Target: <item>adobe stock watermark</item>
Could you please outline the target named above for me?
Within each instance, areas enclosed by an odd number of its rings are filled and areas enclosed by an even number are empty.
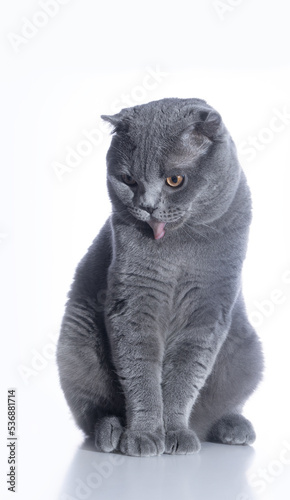
[[[277,108],[273,108],[272,112],[272,116],[269,121],[266,127],[259,130],[256,135],[250,136],[245,140],[240,143],[237,148],[240,155],[245,157],[245,158],[249,163],[255,160],[258,153],[265,150],[269,144],[275,140],[275,137],[285,131],[285,130],[290,124],[290,110],[289,112],[286,105],[282,110]]]
[[[8,235],[5,233],[0,233],[0,244],[2,243],[7,239]]]
[[[53,17],[54,18],[60,11],[62,6],[69,4],[72,0],[38,0],[38,8],[31,17],[30,19],[27,17],[23,17],[20,32],[10,32],[6,35],[13,49],[17,53],[19,53],[21,48],[37,35],[42,28],[46,27]]]
[[[30,353],[30,360],[27,364],[22,363],[17,366],[17,371],[25,385],[27,385],[54,361],[56,357],[56,348],[59,335],[59,331],[51,333],[48,337],[49,341],[44,344],[42,348],[38,349],[32,349]]]
[[[74,490],[73,495],[65,493],[62,493],[60,500],[88,500],[91,498],[95,498],[94,493],[96,490],[100,488],[104,481],[110,478],[114,472],[115,468],[123,464],[125,460],[124,456],[119,455],[115,454],[108,454],[107,459],[99,463],[95,459],[92,463],[93,470],[87,474],[85,478],[75,478]]]
[[[64,160],[60,161],[52,161],[51,166],[57,178],[61,182],[63,179],[64,175],[71,173],[85,161],[90,156],[91,156],[100,145],[108,134],[107,124],[100,120],[97,126],[90,130],[82,129],[82,136],[78,142],[73,146],[66,146]],[[141,103],[147,100],[149,93],[157,88],[169,75],[157,66],[156,68],[147,67],[146,72],[139,85],[133,86],[130,91],[121,94],[119,98],[115,99],[111,104],[110,109],[108,114],[114,114],[118,112],[124,107],[130,107]]]
[[[275,459],[271,460],[265,467],[261,467],[254,472],[249,475],[249,481],[250,485],[256,493],[260,495],[264,493],[267,489],[270,484],[274,483],[276,479],[282,475],[286,471],[289,475],[290,467],[290,442],[285,440],[282,444],[283,446],[281,450]],[[253,500],[247,493],[240,493],[236,498],[236,500]]]
[[[17,366],[18,373],[25,385],[28,385],[32,381],[50,365],[56,361],[56,352],[60,331],[58,330],[47,335],[47,341],[42,347],[37,349],[35,348],[30,350],[30,359],[28,363],[22,363]],[[96,301],[94,305],[94,312],[100,312],[104,311],[106,299],[106,289],[101,289],[97,294]]]
[[[287,285],[287,289],[283,291],[282,288],[275,288],[269,293],[268,297],[263,299],[259,301],[255,300],[253,304],[255,308],[249,312],[249,319],[254,327],[259,327],[263,324],[265,320],[272,316],[273,314],[279,306],[284,304],[289,298],[290,294],[290,269],[282,273],[281,280],[281,285]]]
[[[227,14],[232,12],[245,1],[243,0],[213,0],[212,4],[216,12],[221,20],[224,20]]]

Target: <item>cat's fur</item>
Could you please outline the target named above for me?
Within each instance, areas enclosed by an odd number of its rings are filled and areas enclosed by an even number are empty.
[[[243,405],[260,381],[263,363],[260,343],[247,318],[241,288],[241,272],[246,250],[251,213],[251,201],[248,187],[237,158],[235,146],[218,113],[201,99],[165,99],[126,109],[116,115],[102,117],[114,126],[114,133],[107,157],[109,192],[113,207],[113,213],[78,266],[67,304],[58,345],[57,357],[62,388],[77,423],[87,435],[94,437],[97,451],[118,450],[128,455],[147,456],[165,453],[193,453],[200,449],[200,439],[233,444],[253,443],[255,436],[251,423],[241,415]],[[185,176],[181,187],[171,187],[166,184],[166,177]]]

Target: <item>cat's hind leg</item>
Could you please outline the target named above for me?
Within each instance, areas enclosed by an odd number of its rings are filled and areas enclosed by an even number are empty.
[[[229,333],[218,355],[212,371],[200,393],[192,412],[190,422],[201,441],[211,441],[232,444],[252,444],[255,439],[255,433],[251,423],[241,415],[244,404],[256,388],[262,378],[263,366],[263,358],[260,342],[253,328],[249,323],[246,316],[241,298],[235,308]]]
[[[61,386],[63,390],[68,404],[77,424],[90,439],[94,439],[98,451],[113,451],[117,449],[125,421],[125,407],[123,394],[112,364],[109,347],[104,326],[93,309],[89,304],[70,302],[67,307],[62,326],[57,351],[57,360]]]
[[[243,445],[247,444],[251,445],[255,440],[256,436],[252,425],[250,421],[246,419],[243,415],[239,414],[231,414],[224,416],[215,423],[212,427],[207,437],[208,441],[212,442],[235,445]]]

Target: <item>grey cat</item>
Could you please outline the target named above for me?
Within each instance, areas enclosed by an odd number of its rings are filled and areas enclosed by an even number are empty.
[[[68,403],[79,427],[95,440],[96,450],[106,452],[117,451],[134,456],[195,453],[200,449],[200,440],[232,444],[251,444],[256,437],[252,425],[241,413],[244,403],[255,389],[262,377],[263,359],[260,342],[247,318],[241,288],[241,272],[246,250],[251,213],[251,200],[244,174],[238,162],[235,146],[218,113],[202,99],[173,99],[157,101],[125,109],[113,116],[103,116],[114,128],[112,142],[107,154],[108,188],[113,208],[112,214],[78,266],[67,304],[58,345],[57,356],[61,385]]]

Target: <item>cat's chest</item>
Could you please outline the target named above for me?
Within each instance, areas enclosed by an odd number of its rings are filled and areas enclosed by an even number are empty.
[[[164,323],[164,319],[173,325],[182,323],[186,315],[197,306],[200,301],[200,297],[204,294],[207,278],[197,254],[192,251],[183,252],[179,249],[174,250],[171,246],[170,251],[148,251],[135,256],[134,261],[132,260],[127,268],[125,275],[128,282],[128,286],[133,283],[135,294],[141,294],[144,307],[151,309],[158,320],[159,315],[162,323]]]
[[[115,277],[121,281],[122,286],[130,295],[142,297],[141,306],[153,313],[157,320],[160,314],[161,323],[180,324],[189,313],[197,308],[208,290],[211,273],[209,269],[213,267],[209,245],[202,245],[191,240],[187,241],[181,241],[176,238],[167,238],[162,241],[151,241],[145,238],[134,238],[130,232],[121,231],[115,233],[115,259],[111,270]]]

